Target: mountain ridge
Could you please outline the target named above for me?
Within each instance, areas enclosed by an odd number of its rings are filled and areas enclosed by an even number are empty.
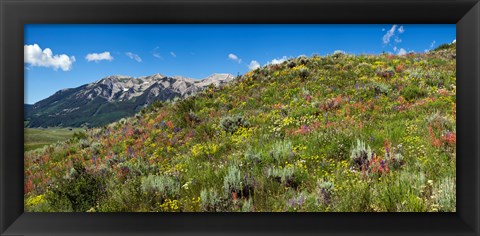
[[[122,75],[111,75],[91,83],[82,85],[75,88],[67,88],[59,90],[52,95],[31,105],[24,105],[25,118],[27,127],[44,127],[61,126],[65,127],[94,126],[99,126],[104,125],[124,117],[134,114],[144,107],[158,100],[165,101],[177,98],[184,98],[192,95],[202,90],[211,85],[218,86],[231,81],[235,78],[233,75],[225,73],[215,73],[200,80],[179,76],[166,76],[158,73],[148,76],[135,77]]]

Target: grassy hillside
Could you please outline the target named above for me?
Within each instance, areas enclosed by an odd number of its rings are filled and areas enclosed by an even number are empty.
[[[61,141],[65,141],[73,137],[74,133],[82,131],[82,128],[71,128],[73,129],[67,128],[24,128],[24,151],[28,151],[36,149],[51,144]]]
[[[347,55],[339,53],[323,57],[299,57],[280,64],[263,67],[249,72],[223,88],[212,87],[194,97],[172,103],[158,103],[135,116],[103,127],[89,130],[86,137],[78,137],[61,144],[56,144],[25,154],[25,207],[27,211],[294,211],[455,211],[456,154],[455,45],[425,54],[391,55]]]

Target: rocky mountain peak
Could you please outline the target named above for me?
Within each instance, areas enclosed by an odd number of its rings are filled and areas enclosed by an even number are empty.
[[[71,89],[63,89],[51,96],[34,104],[32,109],[30,109],[29,116],[30,121],[29,126],[33,127],[44,126],[78,126],[85,123],[96,124],[95,116],[108,117],[103,119],[107,122],[113,121],[118,118],[133,114],[143,107],[157,100],[166,101],[177,97],[184,98],[192,95],[204,89],[208,86],[212,84],[216,86],[232,81],[235,77],[233,75],[217,73],[200,80],[179,76],[165,76],[159,73],[147,76],[135,77],[120,75],[113,75],[105,77],[95,82]],[[74,117],[77,120],[68,120]],[[87,113],[89,117],[84,117]]]

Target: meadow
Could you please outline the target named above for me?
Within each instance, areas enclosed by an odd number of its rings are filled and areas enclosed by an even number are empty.
[[[36,149],[48,145],[58,142],[65,141],[73,137],[75,132],[80,132],[84,129],[78,128],[24,128],[24,151],[28,151]]]
[[[222,87],[211,87],[196,95],[185,99],[167,102],[157,102],[137,114],[102,127],[92,128],[65,141],[52,144],[25,153],[25,211],[49,212],[291,212],[451,212],[456,210],[456,44],[452,43],[426,53],[412,53],[402,56],[388,54],[372,55],[353,55],[337,52],[330,55],[292,58],[280,64],[267,65],[251,71]]]

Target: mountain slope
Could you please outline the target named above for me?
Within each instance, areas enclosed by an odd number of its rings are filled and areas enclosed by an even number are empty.
[[[352,212],[393,211],[397,212],[456,211],[456,107],[455,46],[423,54],[391,55],[349,55],[338,53],[323,57],[318,56],[293,58],[281,64],[266,66],[249,72],[222,88],[211,87],[195,95],[182,100],[151,106],[141,114],[112,123],[105,127],[91,129],[83,136],[42,149],[25,153],[25,193],[26,211],[299,211]]]
[[[204,89],[211,84],[218,86],[219,85],[231,81],[234,77],[228,74],[214,74],[200,81],[178,76],[172,77],[167,77],[160,74],[136,78],[124,76],[109,76],[93,83],[84,85],[73,89],[64,89],[57,92],[51,96],[34,104],[34,106],[25,106],[25,115],[29,127],[50,127],[54,126],[73,127],[78,127],[84,125],[91,127],[104,125],[124,117],[133,115],[141,109],[157,100],[164,101],[170,100],[176,98],[184,98]]]

